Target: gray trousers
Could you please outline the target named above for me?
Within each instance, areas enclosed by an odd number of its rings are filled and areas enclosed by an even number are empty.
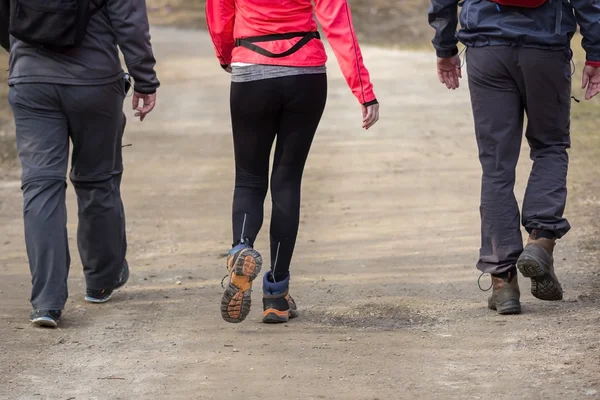
[[[470,91],[480,160],[482,168],[481,207],[481,243],[480,256],[477,266],[482,272],[498,274],[514,267],[523,247],[520,222],[528,232],[541,231],[547,236],[561,237],[569,231],[570,225],[563,216],[567,194],[566,183],[569,157],[566,150],[570,147],[571,59],[570,49],[556,51],[514,47],[491,46],[482,48],[468,48],[467,53],[467,65]],[[517,201],[514,194],[515,172],[522,140],[525,114],[527,118],[526,136],[530,149],[530,157],[533,163],[523,203],[521,222]]]
[[[125,263],[126,243],[124,211],[120,193],[121,176],[123,169],[121,145],[126,120],[122,110],[125,93],[125,81],[119,81],[111,84],[96,86],[78,86],[47,84],[20,84],[10,87],[9,98],[15,120],[18,152],[22,167],[23,210],[26,246],[32,277],[31,303],[36,310],[63,310],[68,296],[67,284],[70,262],[66,224],[67,220],[65,197],[70,140],[73,146],[70,179],[76,191],[78,203],[78,223],[77,240],[87,286],[91,289],[112,289],[116,284],[120,273]]]

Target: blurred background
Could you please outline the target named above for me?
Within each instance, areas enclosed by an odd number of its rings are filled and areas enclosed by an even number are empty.
[[[427,11],[430,4],[430,0],[349,0],[357,33],[362,45],[370,45],[434,53],[430,42],[433,31],[427,23]],[[575,169],[576,179],[571,179],[572,191],[582,190],[596,199],[596,193],[600,193],[600,180],[593,179],[600,168],[597,162],[600,151],[600,140],[598,134],[598,99],[591,102],[573,102],[572,127],[573,133],[573,150],[577,155],[573,162],[581,167]],[[169,26],[205,30],[204,0],[147,0],[148,13],[153,26]],[[0,88],[0,179],[15,179],[17,168],[13,128],[6,98],[8,88],[3,84]],[[575,55],[574,62],[573,89],[575,97],[581,97],[583,92],[579,89],[581,78],[581,71],[585,58],[581,45],[581,38],[577,35],[572,43]],[[3,53],[0,57],[0,63],[7,66],[7,54]],[[2,81],[6,82],[6,67],[0,71]],[[432,79],[436,79],[432,65]]]

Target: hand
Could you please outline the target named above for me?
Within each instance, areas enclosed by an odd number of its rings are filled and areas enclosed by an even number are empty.
[[[441,83],[446,85],[447,88],[453,90],[459,88],[459,79],[462,78],[460,57],[458,55],[448,58],[442,58],[438,57],[437,62],[437,71],[438,77]]]
[[[362,107],[363,121],[362,125],[363,129],[367,130],[375,124],[379,119],[379,104],[373,104],[367,107],[363,105]]]
[[[156,92],[151,94],[145,94],[137,92],[134,92],[132,104],[134,110],[136,110],[135,117],[139,117],[141,122],[145,119],[146,115],[150,113],[154,109],[156,102]],[[140,106],[140,102],[144,103]]]
[[[600,92],[600,67],[596,67],[588,65],[586,65],[583,70],[582,89],[586,89],[587,87],[585,98],[586,100],[590,100]]]
[[[231,65],[228,65],[225,69],[226,72],[231,73],[232,73],[232,69]]]

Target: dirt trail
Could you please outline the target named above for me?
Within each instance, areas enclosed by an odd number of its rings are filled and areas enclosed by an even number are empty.
[[[248,399],[567,399],[600,398],[599,269],[575,246],[585,232],[586,220],[577,214],[578,199],[570,199],[568,214],[575,229],[560,244],[556,258],[566,294],[564,302],[544,303],[531,298],[525,278],[522,283],[523,316],[501,317],[485,308],[486,295],[477,288],[479,168],[466,87],[448,93],[434,78],[432,54],[363,49],[382,107],[382,120],[373,131],[361,131],[359,109],[331,57],[329,102],[304,176],[302,224],[293,265],[293,293],[303,312],[301,318],[285,326],[261,325],[260,284],[255,288],[253,312],[245,323],[233,326],[222,321],[218,312],[225,253],[230,243],[230,208],[233,168],[228,107],[228,76],[220,70],[205,33],[159,29],[153,33],[162,83],[157,111],[143,124],[130,120],[125,142],[134,145],[125,149],[126,169],[123,189],[129,224],[129,259],[133,269],[130,283],[108,305],[92,306],[83,302],[84,284],[74,241],[70,294],[62,329],[53,331],[34,329],[27,324],[29,277],[23,241],[19,182],[0,182],[0,338],[0,399]],[[74,195],[69,190],[70,234],[73,239],[76,227]],[[518,191],[521,195],[529,162],[523,152]],[[266,229],[256,245],[268,256]]]

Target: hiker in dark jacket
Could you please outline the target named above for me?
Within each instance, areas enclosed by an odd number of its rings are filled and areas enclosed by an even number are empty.
[[[126,283],[129,273],[126,257],[125,215],[120,193],[120,186],[123,169],[121,146],[125,123],[123,103],[130,86],[128,75],[124,73],[119,58],[119,48],[123,53],[128,72],[134,78],[133,109],[141,121],[154,108],[159,81],[154,70],[155,61],[150,42],[149,25],[144,0],[104,0],[96,6],[92,0],[86,18],[87,26],[83,39],[74,47],[57,49],[51,44],[16,39],[17,33],[42,40],[59,39],[51,16],[46,15],[47,8],[29,8],[29,2],[18,2],[13,7],[23,7],[9,17],[10,8],[3,6],[0,21],[0,43],[10,52],[9,97],[15,120],[18,152],[22,165],[22,188],[24,199],[25,238],[33,285],[31,297],[32,308],[31,321],[36,325],[56,327],[68,296],[67,283],[70,261],[68,242],[65,197],[70,140],[73,146],[71,170],[69,176],[77,195],[79,221],[77,239],[87,287],[85,300],[95,303],[107,302],[114,291]],[[64,16],[60,23],[67,25],[70,20]],[[73,3],[86,4],[78,0]]]
[[[579,24],[587,57],[582,84],[588,100],[600,92],[600,2],[587,0],[556,1],[540,0],[467,0],[463,2],[460,18],[461,29],[457,32],[459,0],[432,0],[428,21],[436,31],[433,43],[438,56],[437,67],[439,80],[450,89],[458,89],[461,73],[457,42],[462,42],[466,47],[467,70],[480,160],[483,170],[481,198],[481,245],[478,269],[492,276],[493,292],[488,306],[501,314],[521,313],[520,294],[517,279],[517,269],[526,277],[531,278],[531,293],[541,300],[562,300],[563,292],[554,270],[553,253],[555,242],[571,229],[563,215],[567,194],[566,183],[568,164],[567,150],[570,146],[571,58],[570,42]],[[520,213],[514,193],[515,171],[521,145],[525,114],[528,118],[525,134],[530,147],[533,164],[523,204],[521,223],[530,235],[524,250],[520,227]]]

